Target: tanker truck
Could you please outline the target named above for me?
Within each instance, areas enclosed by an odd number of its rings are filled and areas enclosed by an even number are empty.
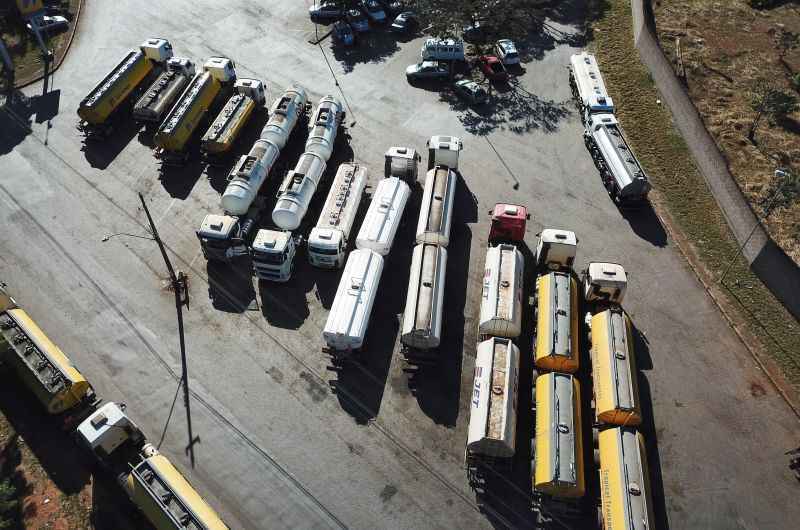
[[[154,136],[154,142],[156,146],[155,155],[165,165],[184,165],[188,158],[187,145],[200,123],[222,98],[226,97],[236,78],[233,61],[222,57],[212,57],[205,62],[202,72],[196,74],[178,100],[170,111]]]
[[[297,248],[302,241],[301,236],[291,234],[299,228],[318,185],[324,175],[327,163],[333,151],[338,132],[345,118],[345,113],[341,104],[334,96],[328,95],[321,99],[309,122],[309,135],[305,147],[305,151],[300,157],[294,170],[288,173],[278,192],[278,199],[271,216],[275,229],[260,229],[251,248],[251,255],[254,271],[259,278],[283,283],[290,279]]]
[[[89,93],[80,103],[77,112],[80,119],[77,128],[90,140],[109,136],[113,130],[113,124],[121,108],[145,86],[148,80],[159,73],[166,62],[173,54],[171,44],[166,39],[152,38],[143,42],[137,50],[131,50]]]
[[[579,54],[572,55],[570,59],[569,78],[573,96],[576,100],[581,118],[585,121],[585,115],[593,113],[600,113],[613,114],[615,110],[613,101],[608,93],[597,63],[595,56],[584,51]]]
[[[621,206],[630,206],[640,204],[646,200],[651,187],[646,174],[639,161],[633,152],[623,134],[618,121],[613,114],[587,114],[584,135],[584,141],[600,173],[604,185],[609,194],[616,203]]]
[[[355,163],[344,163],[339,166],[328,196],[317,223],[310,233],[307,250],[309,262],[314,266],[327,269],[343,267],[350,234],[363,194],[368,176],[366,167]]]
[[[65,427],[75,423],[93,409],[97,402],[94,390],[86,378],[73,364],[66,354],[51,340],[26,311],[18,306],[16,301],[0,286],[0,361],[10,367],[41,404],[47,413],[60,419]]]
[[[111,473],[127,495],[157,530],[180,530],[187,529],[228,530],[227,526],[211,506],[207,504],[176,467],[147,440],[140,429],[125,412],[125,405],[109,401],[78,425],[76,436],[80,445],[93,454],[101,466]]]
[[[234,85],[234,94],[227,102],[201,140],[201,151],[205,160],[212,165],[217,165],[225,160],[237,138],[257,107],[264,105],[265,97],[264,85],[261,81],[254,79],[238,79]]]
[[[187,58],[172,57],[167,61],[165,70],[160,74],[156,80],[144,93],[134,106],[133,115],[136,122],[148,128],[158,127],[164,116],[171,108],[173,104],[195,74],[195,64]]]
[[[224,214],[210,214],[206,215],[197,233],[205,258],[209,260],[228,262],[238,257],[248,255],[258,222],[262,213],[262,204],[255,200],[259,191],[299,121],[307,116],[309,106],[305,89],[292,84],[270,108],[270,117],[248,154],[241,157],[228,176],[229,183],[220,201]]]

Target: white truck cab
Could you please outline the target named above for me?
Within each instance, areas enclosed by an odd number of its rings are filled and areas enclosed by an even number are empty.
[[[258,278],[276,282],[287,282],[291,277],[298,242],[293,238],[291,232],[287,231],[260,229],[257,234],[251,246],[251,256],[253,269]]]
[[[597,302],[603,302],[611,304],[621,304],[624,298],[627,286],[627,275],[624,269],[621,265],[613,263],[595,262],[591,262],[583,274],[583,287],[585,300],[590,303]]]
[[[113,402],[108,402],[102,406],[81,423],[77,429],[77,436],[80,443],[95,454],[101,461],[105,461],[121,446],[130,440],[134,444],[144,441],[144,436],[137,425],[126,415],[124,405]]]
[[[339,167],[317,223],[310,233],[307,248],[309,261],[313,266],[330,269],[343,267],[351,229],[365,189],[368,174],[366,166],[353,163],[343,163]]]
[[[536,268],[541,269],[560,270],[572,268],[576,256],[577,240],[575,233],[567,230],[553,229],[544,229],[540,235],[536,250]]]
[[[421,157],[414,148],[408,147],[393,146],[386,151],[385,156],[384,177],[397,177],[411,185],[417,180],[418,170],[418,163]]]
[[[460,138],[452,136],[438,135],[432,137],[427,141],[428,153],[428,170],[432,169],[436,166],[444,166],[454,170],[458,170],[459,153],[463,148],[463,144]]]

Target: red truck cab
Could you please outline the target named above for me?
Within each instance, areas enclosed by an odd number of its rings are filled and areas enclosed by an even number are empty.
[[[497,203],[491,212],[491,224],[489,236],[489,242],[520,242],[524,240],[527,220],[531,219],[525,206],[502,203]]]

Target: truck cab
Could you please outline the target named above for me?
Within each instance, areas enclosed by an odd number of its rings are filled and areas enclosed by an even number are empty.
[[[489,239],[490,244],[505,242],[520,242],[524,240],[527,221],[531,218],[525,206],[502,203],[497,203],[491,212],[491,221]]]
[[[196,231],[205,259],[210,260],[228,262],[234,259],[248,254],[248,249],[246,243],[247,236],[255,223],[249,218],[242,220],[235,216],[209,214],[204,217],[200,229]]]
[[[627,286],[627,274],[622,266],[614,263],[591,262],[583,274],[583,287],[585,300],[590,303],[604,303],[617,305],[621,304],[624,298]]]
[[[544,229],[540,235],[536,250],[536,267],[541,270],[545,269],[556,270],[568,270],[572,268],[576,254],[577,240],[575,233],[571,231],[555,229]]]
[[[460,138],[452,136],[438,135],[432,137],[427,141],[428,153],[428,170],[432,169],[436,166],[444,166],[454,170],[458,170],[459,153],[463,148],[463,144]]]
[[[251,257],[254,271],[257,278],[282,283],[290,280],[292,272],[294,259],[299,242],[295,241],[290,231],[260,229],[257,234],[251,246]]]
[[[80,444],[93,453],[99,462],[116,473],[123,474],[128,471],[129,462],[138,459],[139,450],[145,441],[144,435],[137,425],[128,417],[125,411],[125,405],[112,402],[107,402],[82,422],[77,428],[76,435]]]
[[[343,234],[341,231],[328,228],[313,228],[308,240],[308,255],[310,263],[316,267],[325,268],[340,268],[344,266],[345,259],[346,243],[343,238]]]
[[[417,180],[418,170],[418,163],[421,157],[414,148],[394,146],[389,148],[385,154],[385,163],[384,170],[385,178],[392,177],[397,177],[412,185]]]

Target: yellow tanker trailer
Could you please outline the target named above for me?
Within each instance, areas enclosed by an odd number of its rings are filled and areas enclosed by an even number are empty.
[[[534,347],[535,366],[542,369],[573,373],[579,369],[578,310],[577,286],[571,272],[552,271],[539,276],[536,281],[537,314],[536,337]]]
[[[535,383],[535,429],[533,483],[533,489],[549,498],[567,502],[583,497],[585,490],[585,482],[583,460],[583,446],[581,422],[580,387],[576,378],[569,374],[552,372],[538,376]]]
[[[601,516],[603,530],[648,530],[654,528],[655,521],[653,513],[646,453],[643,435],[631,428],[614,427],[599,431],[598,439],[600,458],[600,469],[599,474],[601,497]]]
[[[204,63],[203,71],[195,75],[174,106],[170,111],[154,136],[156,147],[155,155],[166,165],[183,165],[188,158],[187,145],[194,132],[218,99],[235,80],[234,63],[228,58],[214,57]]]
[[[263,105],[265,100],[264,84],[260,81],[255,79],[238,79],[234,85],[235,94],[229,99],[201,140],[201,149],[206,159],[211,163],[215,163],[225,157],[228,153],[247,122],[254,112],[256,108]]]
[[[630,319],[620,307],[613,307],[591,316],[591,332],[592,346],[591,350],[595,414],[598,423],[636,426],[642,422],[641,404],[638,391],[637,375]]]
[[[13,299],[0,287],[0,359],[14,370],[49,413],[54,415],[79,411],[95,403],[95,395],[90,384],[64,353],[47,337],[43,331],[23,309],[19,308]]]
[[[77,113],[81,120],[78,125],[78,129],[85,134],[87,138],[104,137],[109,135],[113,130],[112,122],[117,110],[141,89],[154,74],[160,72],[164,64],[172,55],[172,47],[168,40],[153,38],[145,41],[138,50],[131,50],[115,68],[98,83],[86,97],[80,102]]]

